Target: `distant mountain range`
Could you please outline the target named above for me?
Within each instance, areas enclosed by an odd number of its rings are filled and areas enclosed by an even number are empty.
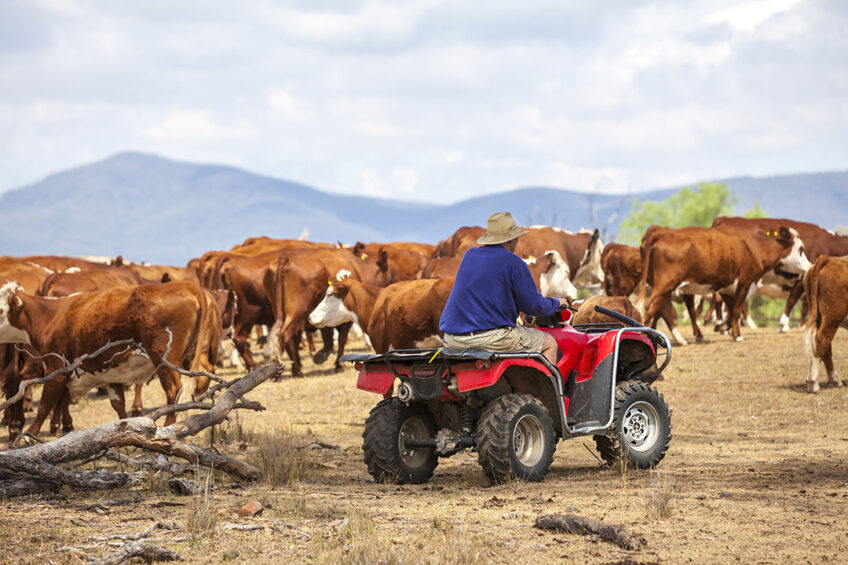
[[[211,249],[226,249],[250,236],[297,238],[306,227],[312,241],[419,241],[435,243],[453,233],[459,226],[481,224],[494,211],[511,210],[518,222],[527,225],[546,223],[573,230],[596,225],[612,236],[616,233],[620,220],[627,215],[635,195],[640,201],[661,201],[679,188],[669,188],[631,195],[597,195],[544,187],[529,187],[483,196],[444,206],[335,194],[290,181],[271,178],[228,166],[176,162],[152,154],[120,153],[99,162],[57,173],[38,182],[0,195],[3,221],[0,225],[0,255],[57,254],[80,255],[122,255],[130,260],[180,264]],[[729,185],[737,198],[736,211],[751,209],[758,202],[770,216],[809,221],[829,228],[848,225],[848,171],[755,178],[743,177],[717,180]]]

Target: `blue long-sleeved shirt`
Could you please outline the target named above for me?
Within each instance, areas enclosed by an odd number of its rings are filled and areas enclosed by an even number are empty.
[[[489,245],[470,249],[465,254],[458,270],[453,288],[440,319],[440,330],[445,333],[456,334],[493,329],[504,326],[515,326],[519,311],[529,315],[549,315],[555,313],[560,302],[556,299],[545,297],[538,292],[528,267],[521,258],[499,245]]]

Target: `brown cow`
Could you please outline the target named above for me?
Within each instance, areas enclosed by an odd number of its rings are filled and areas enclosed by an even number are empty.
[[[455,278],[457,272],[461,261],[461,257],[449,256],[444,257],[439,257],[431,259],[420,274],[420,279],[436,279]]]
[[[54,273],[46,277],[38,292],[39,296],[52,297],[63,297],[80,292],[89,292],[103,290],[110,288],[129,286],[136,286],[145,282],[154,282],[144,280],[131,269],[124,267],[100,267],[86,270],[72,270]]]
[[[361,326],[375,352],[384,353],[392,349],[442,347],[442,341],[438,323],[453,286],[453,279],[424,279],[394,283],[384,288],[369,285],[350,279],[337,282],[328,288],[322,301],[309,316],[310,323],[318,327],[331,326],[354,322]]]
[[[191,282],[200,286],[200,280],[196,270],[192,268],[161,265],[146,265],[128,264],[127,267],[137,274],[139,277],[148,281],[159,282],[182,281]]]
[[[395,247],[391,244],[374,248],[375,243],[366,245],[359,242],[350,249],[355,256],[365,259],[374,255],[384,257],[384,261],[391,266],[391,280],[395,281],[404,280],[411,280],[417,277],[427,265],[429,261],[428,257],[418,252]]]
[[[260,237],[256,238],[248,238],[244,243],[237,245],[230,249],[231,253],[249,256],[254,256],[280,249],[335,248],[332,244],[320,242],[315,242],[287,239],[276,239],[265,237]]]
[[[203,336],[205,321],[210,320],[206,295],[199,287],[190,283],[175,282],[166,284],[157,283],[79,294],[60,299],[45,298],[28,295],[15,283],[7,283],[0,288],[0,343],[29,343],[39,352],[58,354],[69,360],[94,351],[111,341],[131,339],[143,347],[147,356],[136,353],[121,353],[124,349],[119,347],[83,364],[82,369],[92,375],[116,372],[152,373],[155,367],[169,404],[176,403],[183,388],[179,373],[159,364],[171,346],[166,358],[175,365],[190,370],[215,370],[203,362],[203,353],[210,348]],[[36,436],[43,420],[56,403],[69,378],[61,375],[45,385],[37,416],[27,432]],[[51,356],[43,359],[44,371],[54,370],[61,362]],[[208,385],[208,378],[197,378],[193,393],[203,392]],[[177,417],[173,414],[166,416],[166,425],[173,423]],[[116,380],[111,375],[106,380]]]
[[[739,316],[742,305],[757,280],[766,272],[777,267],[788,271],[803,272],[809,267],[803,248],[803,242],[795,231],[784,227],[775,232],[748,231],[720,228],[690,228],[672,229],[651,227],[643,238],[643,271],[641,280],[639,301],[643,304],[648,286],[653,288],[644,319],[655,327],[662,308],[671,300],[671,295],[676,289],[682,293],[692,316],[697,340],[703,337],[695,321],[691,295],[717,292],[723,295],[729,307],[732,334],[737,341],[743,340],[739,328]],[[673,320],[666,320],[674,339],[682,346],[686,343]]]
[[[784,219],[763,218],[719,217],[714,221],[713,226],[722,226],[748,230],[776,231],[782,226],[795,229],[804,243],[805,252],[810,262],[814,262],[819,256],[848,256],[848,236],[838,235],[814,224]],[[803,293],[803,286],[800,275],[777,269],[765,274],[757,290],[758,293],[771,298],[785,298],[787,302],[779,323],[781,333],[789,332],[789,316],[792,309]]]
[[[628,296],[634,292],[641,278],[642,272],[642,262],[639,248],[616,243],[609,243],[604,247],[601,259],[601,266],[604,273],[604,281],[603,286],[606,296]]]
[[[308,315],[321,302],[329,282],[340,280],[348,276],[376,286],[385,286],[393,282],[393,275],[385,251],[377,257],[369,256],[363,258],[355,256],[346,249],[314,249],[295,252],[280,257],[273,279],[266,277],[265,288],[273,305],[275,318],[270,337],[276,339],[280,351],[287,351],[293,362],[292,373],[296,376],[302,376],[299,354],[297,347],[297,336],[306,326]],[[343,369],[340,360],[350,326],[339,326],[339,345],[335,365],[336,370]]]
[[[832,257],[821,255],[804,275],[803,280],[804,293],[809,304],[809,315],[806,327],[806,343],[810,358],[810,368],[806,378],[807,392],[819,392],[818,378],[821,363],[824,363],[830,385],[840,388],[843,384],[834,367],[832,352],[832,341],[839,327],[848,329],[848,257]]]
[[[603,323],[610,323],[617,324],[619,321],[604,314],[595,311],[594,306],[600,306],[609,309],[627,316],[641,324],[642,320],[641,313],[637,310],[626,296],[607,296],[597,295],[586,299],[580,303],[575,303],[578,307],[578,311],[571,320],[571,325]]]
[[[486,232],[485,228],[478,226],[465,226],[460,228],[453,235],[438,243],[433,253],[433,258],[446,257],[461,256],[469,249],[478,245],[477,240]]]
[[[8,268],[15,269],[22,269],[30,267],[44,271],[49,274],[53,272],[63,271],[72,268],[85,269],[90,268],[103,267],[103,264],[94,262],[79,258],[62,256],[35,256],[15,257],[5,256],[0,258],[0,271]]]
[[[367,253],[372,254],[377,252],[380,248],[387,249],[401,250],[405,251],[414,252],[423,255],[427,258],[432,258],[437,246],[431,244],[412,242],[405,242],[369,243],[357,242],[353,247],[354,251],[362,250]],[[341,243],[338,247],[345,248]]]

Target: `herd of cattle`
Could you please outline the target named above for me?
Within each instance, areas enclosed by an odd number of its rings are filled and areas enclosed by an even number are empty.
[[[105,386],[118,417],[126,418],[125,387],[135,385],[132,415],[142,414],[141,387],[157,375],[169,403],[178,403],[183,387],[182,375],[174,366],[200,375],[188,379],[188,394],[194,398],[208,390],[209,378],[203,375],[225,361],[256,367],[248,339],[258,331],[267,342],[265,356],[289,355],[293,377],[301,375],[301,337],[319,364],[336,349],[335,366],[338,370],[349,332],[356,326],[376,352],[441,344],[438,321],[464,252],[475,245],[485,228],[465,226],[437,245],[404,242],[340,245],[262,237],[249,239],[227,251],[210,251],[181,268],[57,256],[0,257],[0,368],[7,397],[16,393],[22,381],[43,376],[77,358],[113,343],[102,355],[85,360],[77,374],[59,376],[44,385],[36,416],[26,433],[36,435],[51,412],[51,433],[74,429],[68,408],[74,398],[93,388]],[[752,292],[788,299],[780,331],[788,331],[788,313],[803,294],[812,355],[807,384],[810,391],[818,390],[819,362],[824,361],[830,383],[841,384],[834,370],[830,344],[837,329],[848,321],[848,258],[848,236],[840,236],[811,224],[777,219],[718,218],[711,228],[648,228],[639,247],[602,243],[598,231],[574,233],[546,226],[531,226],[514,251],[525,260],[542,294],[577,299],[577,289],[601,286],[605,296],[588,300],[572,323],[596,322],[589,306],[599,303],[653,325],[662,317],[679,345],[686,343],[679,331],[672,301],[684,301],[697,339],[702,339],[694,297],[709,297],[716,312],[726,311],[723,322],[737,341],[742,339],[739,326]],[[6,410],[11,440],[23,431],[24,400]],[[324,344],[317,352],[312,335],[319,328]],[[143,349],[126,347],[128,339]]]

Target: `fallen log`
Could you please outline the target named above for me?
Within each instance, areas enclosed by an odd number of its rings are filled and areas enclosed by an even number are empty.
[[[17,449],[0,452],[0,495],[10,496],[55,489],[64,484],[81,489],[95,489],[125,487],[137,483],[141,476],[137,473],[94,471],[72,471],[61,468],[59,464],[89,459],[97,453],[105,454],[112,448],[135,447],[188,460],[191,464],[218,469],[245,480],[259,480],[262,476],[261,470],[242,461],[205,450],[182,440],[224,420],[242,396],[263,382],[278,375],[283,369],[278,365],[258,367],[242,378],[232,381],[216,403],[208,411],[191,416],[170,426],[159,428],[152,419],[143,417],[131,418],[110,422],[94,428],[72,432],[54,441]]]
[[[583,534],[591,534],[598,535],[602,540],[614,543],[627,550],[636,550],[646,543],[643,539],[632,536],[623,525],[610,525],[594,520],[570,514],[563,515],[559,514],[539,516],[535,523],[535,527],[540,529],[557,530],[564,533]]]
[[[154,545],[150,543],[142,541],[134,541],[125,544],[117,551],[108,555],[104,558],[91,560],[88,564],[95,565],[117,565],[135,557],[140,557],[149,563],[163,561],[181,561],[186,558],[168,549]]]

